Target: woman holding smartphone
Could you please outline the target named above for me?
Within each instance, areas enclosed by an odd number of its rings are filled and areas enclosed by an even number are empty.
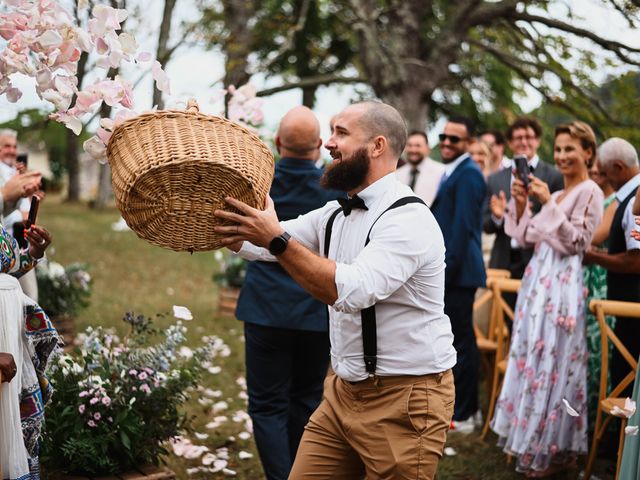
[[[522,246],[535,246],[535,252],[525,271],[516,305],[510,353],[503,387],[491,427],[499,435],[499,444],[508,453],[517,457],[516,470],[534,478],[550,476],[561,470],[575,466],[576,456],[587,452],[586,370],[587,350],[585,339],[585,310],[582,259],[603,213],[603,193],[596,183],[589,179],[588,170],[595,160],[596,142],[592,129],[585,123],[578,121],[556,127],[554,146],[554,160],[563,177],[565,188],[551,194],[546,183],[530,174],[528,189],[520,179],[513,180],[512,196],[505,219],[505,231]],[[535,217],[528,207],[528,196],[536,197],[543,206]],[[567,402],[577,412],[577,416],[570,414]]]

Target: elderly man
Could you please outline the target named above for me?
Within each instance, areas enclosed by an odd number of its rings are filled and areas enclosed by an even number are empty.
[[[444,241],[431,211],[395,175],[396,164],[406,141],[406,126],[400,114],[390,106],[373,101],[352,105],[338,115],[331,138],[325,145],[334,160],[323,175],[323,185],[347,192],[350,199],[330,203],[296,219],[279,222],[269,198],[262,212],[236,200],[226,200],[242,214],[216,210],[215,215],[236,225],[215,227],[219,233],[228,235],[224,243],[246,258],[276,261],[308,292],[329,306],[331,361],[334,373],[325,380],[323,401],[307,424],[290,477],[294,479],[353,479],[365,477],[380,479],[433,479],[442,452],[453,409],[454,391],[451,368],[456,361],[450,322],[444,313]]]
[[[0,129],[0,186],[4,185],[17,175],[24,175],[24,168],[18,170],[19,166],[17,163],[17,132],[10,129]],[[15,236],[13,227],[15,223],[23,222],[27,217],[29,210],[31,201],[26,195],[18,200],[13,209],[9,208],[3,215],[2,223],[11,236]],[[25,294],[37,302],[38,298],[38,290],[35,270],[31,270],[22,276],[19,280],[21,286]]]
[[[277,262],[250,262],[240,295],[236,315],[244,324],[249,413],[252,418],[255,438],[266,478],[270,480],[287,479],[302,435],[310,416],[320,403],[329,360],[329,343],[326,307],[303,290]],[[339,192],[321,189],[319,181],[323,171],[314,164],[321,148],[320,126],[313,112],[306,107],[300,106],[291,110],[282,118],[275,140],[276,147],[281,157],[276,166],[270,194],[279,218],[283,220],[293,219],[342,196]]]
[[[624,139],[614,137],[604,142],[598,150],[598,168],[616,190],[618,205],[612,223],[609,236],[609,247],[607,253],[592,249],[585,254],[584,263],[596,263],[607,269],[607,299],[631,302],[640,302],[640,240],[633,237],[632,232],[640,232],[640,227],[636,225],[632,210],[635,196],[640,186],[640,166],[636,149]],[[637,358],[640,353],[640,326],[637,319],[621,317],[617,317],[614,331],[629,350],[633,358]],[[613,353],[610,372],[612,385],[618,384],[628,373],[628,364],[616,349]]]

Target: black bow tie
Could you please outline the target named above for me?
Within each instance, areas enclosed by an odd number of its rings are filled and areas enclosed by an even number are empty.
[[[368,210],[365,204],[364,200],[356,195],[352,196],[354,197],[348,199],[344,198],[339,198],[337,199],[343,210],[345,217],[350,215],[351,211],[354,209],[359,209]]]

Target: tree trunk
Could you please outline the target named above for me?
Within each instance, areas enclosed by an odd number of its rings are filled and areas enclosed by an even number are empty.
[[[225,19],[225,25],[229,33],[223,45],[223,50],[226,56],[224,84],[225,88],[231,85],[238,87],[247,83],[251,76],[248,70],[248,58],[251,53],[253,34],[250,21],[255,13],[257,0],[223,0]],[[230,95],[225,97],[225,114],[228,114],[227,107]]]
[[[315,101],[315,96],[317,89],[314,85],[313,87],[304,87],[302,90],[303,95],[302,104],[307,107],[311,109],[314,107]]]
[[[107,207],[113,195],[111,183],[111,172],[109,164],[101,164],[99,169],[98,178],[98,186],[96,198],[93,207],[96,209],[103,209]],[[110,116],[112,107],[103,102],[100,111],[100,118],[107,118]],[[107,78],[115,78],[119,71],[119,68],[111,68],[107,74]]]
[[[396,108],[403,116],[406,122],[409,131],[416,130],[426,132],[428,124],[427,120],[429,112],[429,105],[420,94],[420,92],[416,92],[408,86],[397,92],[390,92],[381,96],[382,100]]]
[[[157,60],[162,64],[163,68],[165,68],[169,58],[167,46],[170,35],[172,15],[176,2],[176,0],[165,0],[163,15],[158,40],[158,45],[156,55]],[[157,89],[157,88],[154,82],[153,97],[152,105],[157,105],[158,109],[160,110],[164,108],[164,102],[161,91]]]
[[[67,201],[72,202],[76,202],[80,200],[80,170],[79,159],[78,138],[71,130],[67,130],[66,155],[66,159],[68,178],[69,183],[68,188]],[[82,88],[83,79],[85,75],[88,56],[87,52],[83,52],[79,60],[77,69],[78,89]]]

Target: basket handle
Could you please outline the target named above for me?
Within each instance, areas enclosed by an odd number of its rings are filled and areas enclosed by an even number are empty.
[[[199,107],[197,102],[194,98],[190,98],[187,102],[187,107],[186,111],[189,113],[199,113]]]

